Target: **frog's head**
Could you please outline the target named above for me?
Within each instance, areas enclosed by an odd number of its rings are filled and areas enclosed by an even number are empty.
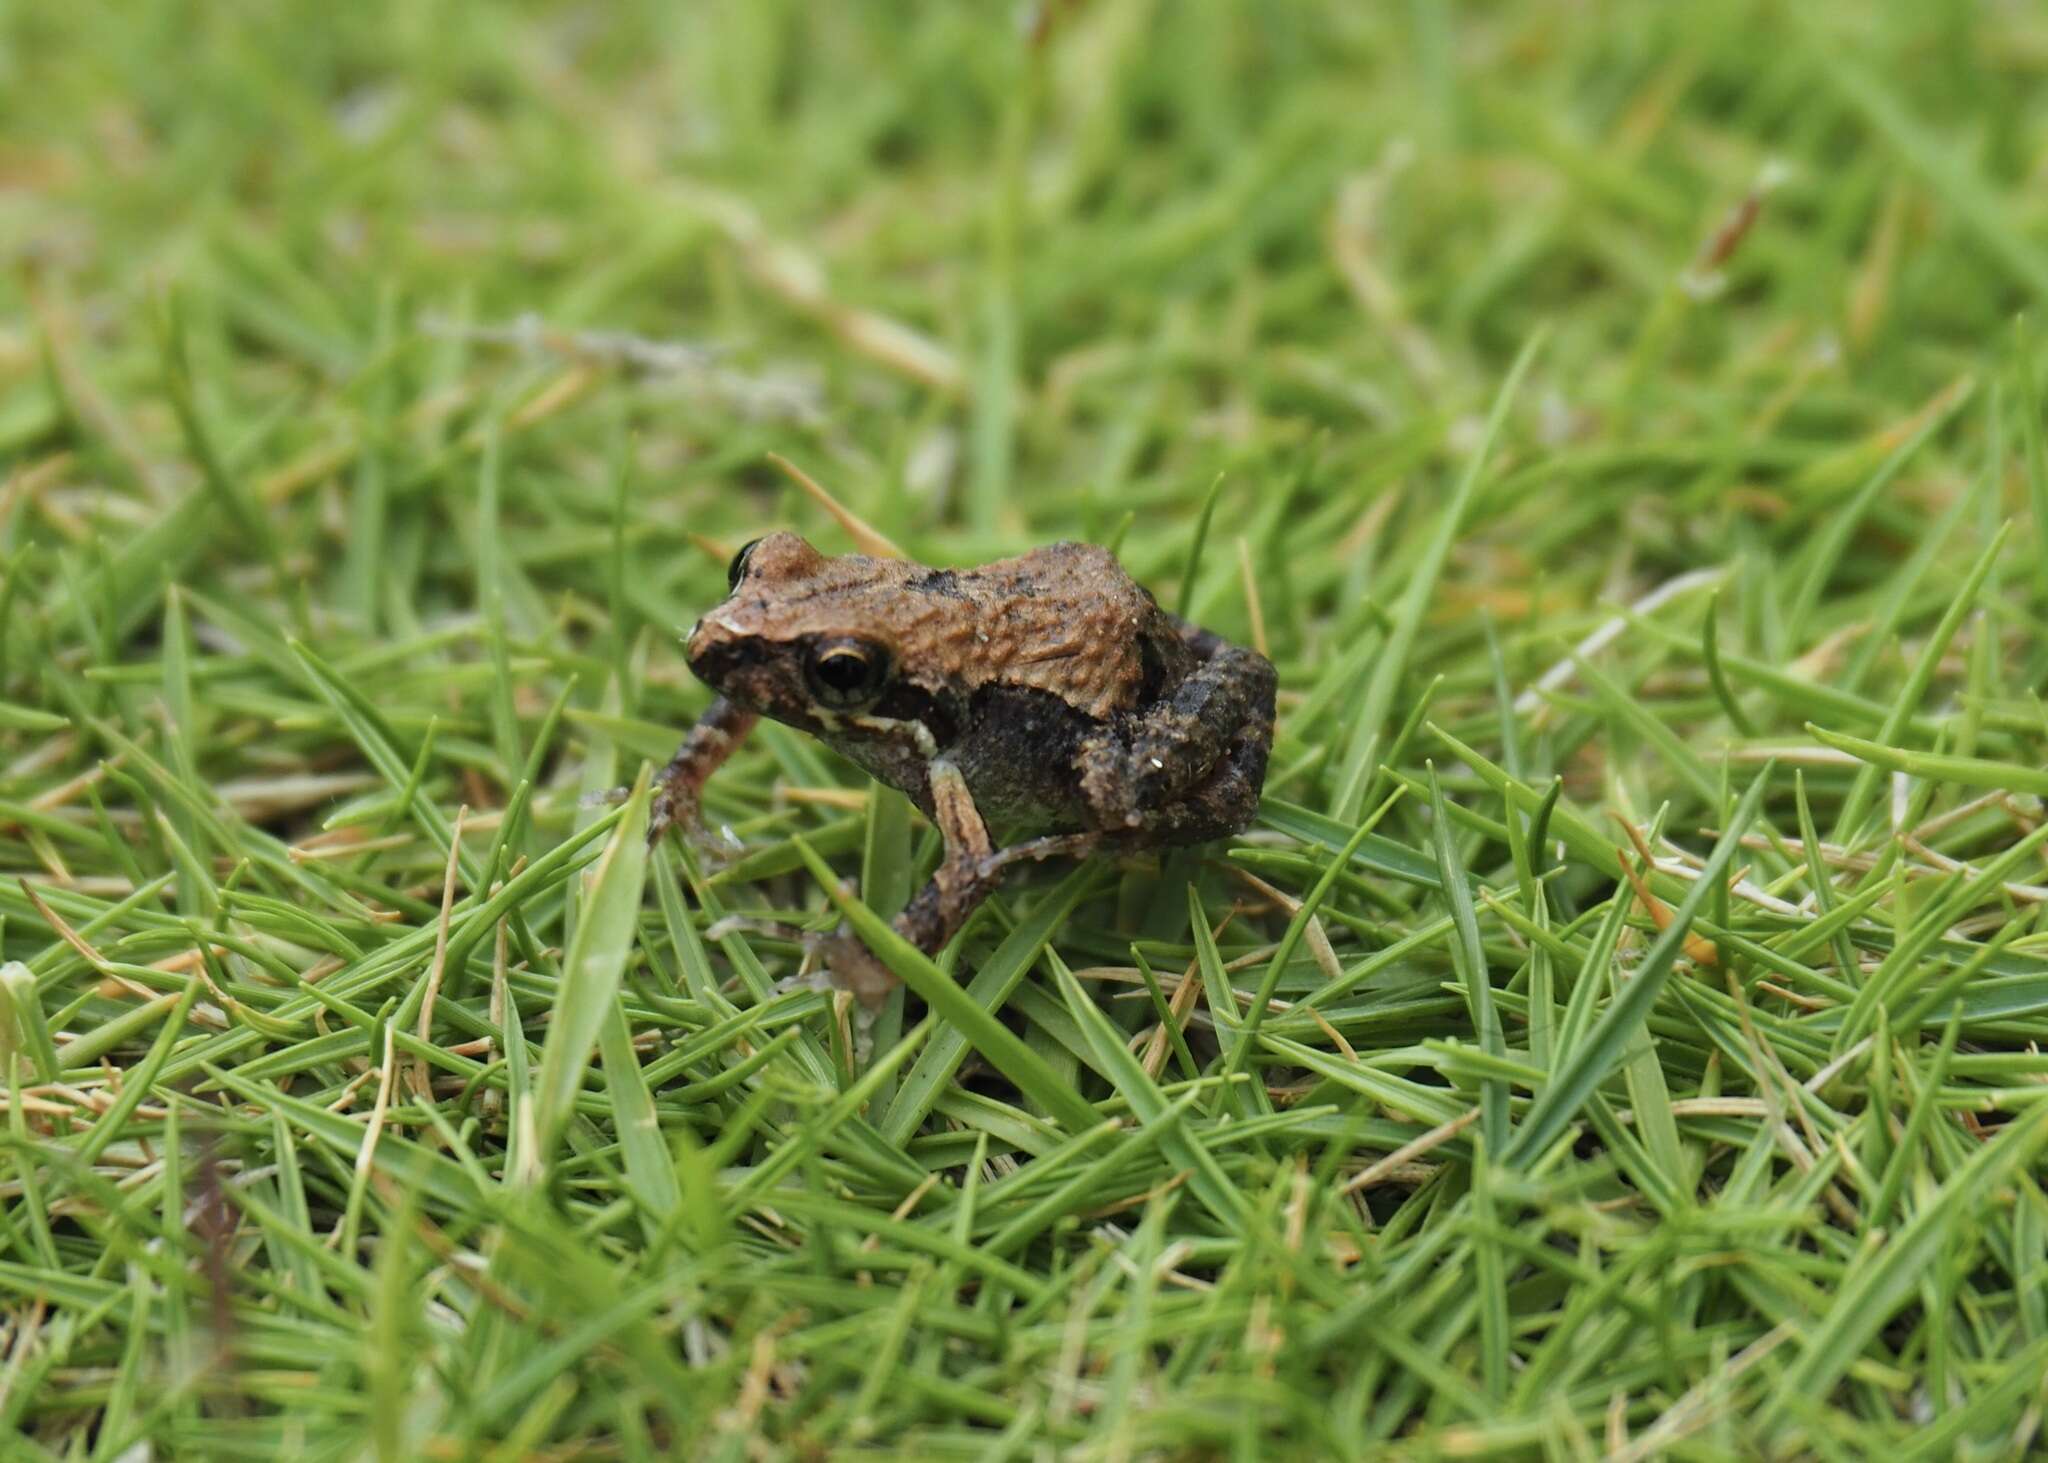
[[[889,609],[902,580],[920,570],[908,563],[857,556],[826,557],[795,533],[777,532],[745,545],[730,562],[728,597],[700,619],[686,640],[686,657],[694,674],[737,704],[814,733],[834,731],[872,710],[889,689],[895,664]]]

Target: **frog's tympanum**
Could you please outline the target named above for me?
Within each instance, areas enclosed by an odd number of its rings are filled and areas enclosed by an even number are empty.
[[[1104,548],[1064,541],[975,569],[950,570],[857,555],[826,557],[794,533],[777,532],[745,546],[731,562],[729,596],[696,624],[685,645],[689,667],[718,693],[662,775],[649,836],[696,821],[700,788],[762,715],[809,732],[912,800],[942,831],[945,854],[933,877],[895,920],[895,929],[926,953],[937,953],[1015,861],[1206,842],[1244,829],[1253,816],[1268,763],[1274,716],[1275,672],[1267,659],[1164,612]],[[855,936],[844,930],[818,943],[834,982],[874,1005],[895,979]],[[999,850],[990,841],[990,822],[1009,835],[1032,835]]]

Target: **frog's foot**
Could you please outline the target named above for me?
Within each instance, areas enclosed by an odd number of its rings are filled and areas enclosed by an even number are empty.
[[[802,992],[816,992],[830,995],[838,992],[841,988],[834,984],[829,972],[821,967],[813,969],[807,961],[803,969],[774,981],[769,988],[771,998]]]
[[[830,935],[814,936],[807,942],[809,950],[828,977],[832,988],[851,992],[865,1009],[873,1012],[899,983],[894,973],[844,924]]]
[[[647,834],[648,848],[653,849],[673,830],[679,830],[702,868],[712,872],[729,865],[744,853],[744,845],[728,826],[720,825],[715,831],[704,822],[695,803],[671,798],[666,788],[658,789],[650,807]],[[630,798],[633,789],[623,785],[583,795],[576,805],[583,810],[614,807]]]
[[[646,835],[647,846],[651,849],[657,846],[675,829],[680,829],[693,845],[707,836],[696,797],[681,795],[676,788],[664,785],[656,788],[650,804]]]
[[[1057,857],[1086,858],[1097,852],[1110,850],[1118,846],[1115,834],[1092,831],[1041,836],[1000,849],[979,861],[975,870],[977,878],[991,883],[1010,865],[1021,862],[1035,862]]]
[[[833,998],[835,1003],[839,997],[853,994],[847,988],[837,983],[831,970],[807,960],[802,970],[775,981],[770,989],[771,996],[778,997],[799,992],[817,992]],[[873,1030],[880,1013],[880,1001],[873,1004],[857,999],[849,1002],[850,1027],[855,1058],[862,1066],[873,1056]]]
[[[704,821],[694,806],[679,814],[663,808],[658,801],[650,813],[648,844],[651,851],[672,831],[680,833],[699,869],[708,874],[715,873],[737,862],[746,852],[745,845],[729,826],[721,824],[714,828]]]
[[[790,941],[805,942],[808,938],[802,930],[786,923],[754,916],[733,914],[724,916],[708,925],[703,932],[707,941],[717,942],[732,934],[746,932]]]
[[[699,820],[693,821],[685,827],[683,835],[701,870],[707,874],[717,873],[737,863],[746,854],[746,846],[728,825],[720,824],[715,830]]]

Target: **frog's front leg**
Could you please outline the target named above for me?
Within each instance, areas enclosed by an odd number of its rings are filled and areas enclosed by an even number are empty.
[[[702,789],[707,780],[744,740],[758,720],[758,715],[721,696],[713,700],[685,737],[674,756],[659,777],[650,810],[647,838],[651,848],[674,826],[696,829]]]
[[[1265,657],[1196,627],[1178,624],[1182,639],[1200,659],[1179,685],[1151,709],[1084,741],[1079,758],[1082,794],[1094,826],[1103,830],[1157,830],[1167,841],[1193,842],[1235,831],[1250,820],[1270,750],[1276,686],[1274,667]]]
[[[927,774],[932,816],[942,835],[945,855],[931,878],[892,923],[895,931],[927,955],[936,955],[996,886],[1002,867],[962,773],[943,757],[932,762]],[[876,1006],[897,983],[895,976],[852,931],[844,928],[815,942],[835,984],[856,994],[866,1006]]]

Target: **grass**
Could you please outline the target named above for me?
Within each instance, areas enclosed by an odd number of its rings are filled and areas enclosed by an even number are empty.
[[[2048,301],[2048,24],[2025,5],[1056,5],[1035,39],[1004,6],[79,4],[0,18],[0,806],[0,1420],[13,1458],[801,1457],[860,1449],[944,1457],[2009,1457],[2037,1447],[2048,1390],[2048,705],[2048,498],[2036,315]],[[592,801],[662,759],[702,704],[674,636],[720,594],[729,549],[775,524],[844,550],[847,531],[767,463],[774,451],[920,558],[969,563],[1065,535],[1111,543],[1165,601],[1274,655],[1284,698],[1262,819],[1229,847],[1020,875],[937,961],[885,947],[907,980],[865,1041],[843,1002],[779,984],[799,953],[777,922],[879,924],[937,853],[920,819],[799,735],[767,727],[708,791],[746,852],[713,873],[639,839],[645,800]]]

